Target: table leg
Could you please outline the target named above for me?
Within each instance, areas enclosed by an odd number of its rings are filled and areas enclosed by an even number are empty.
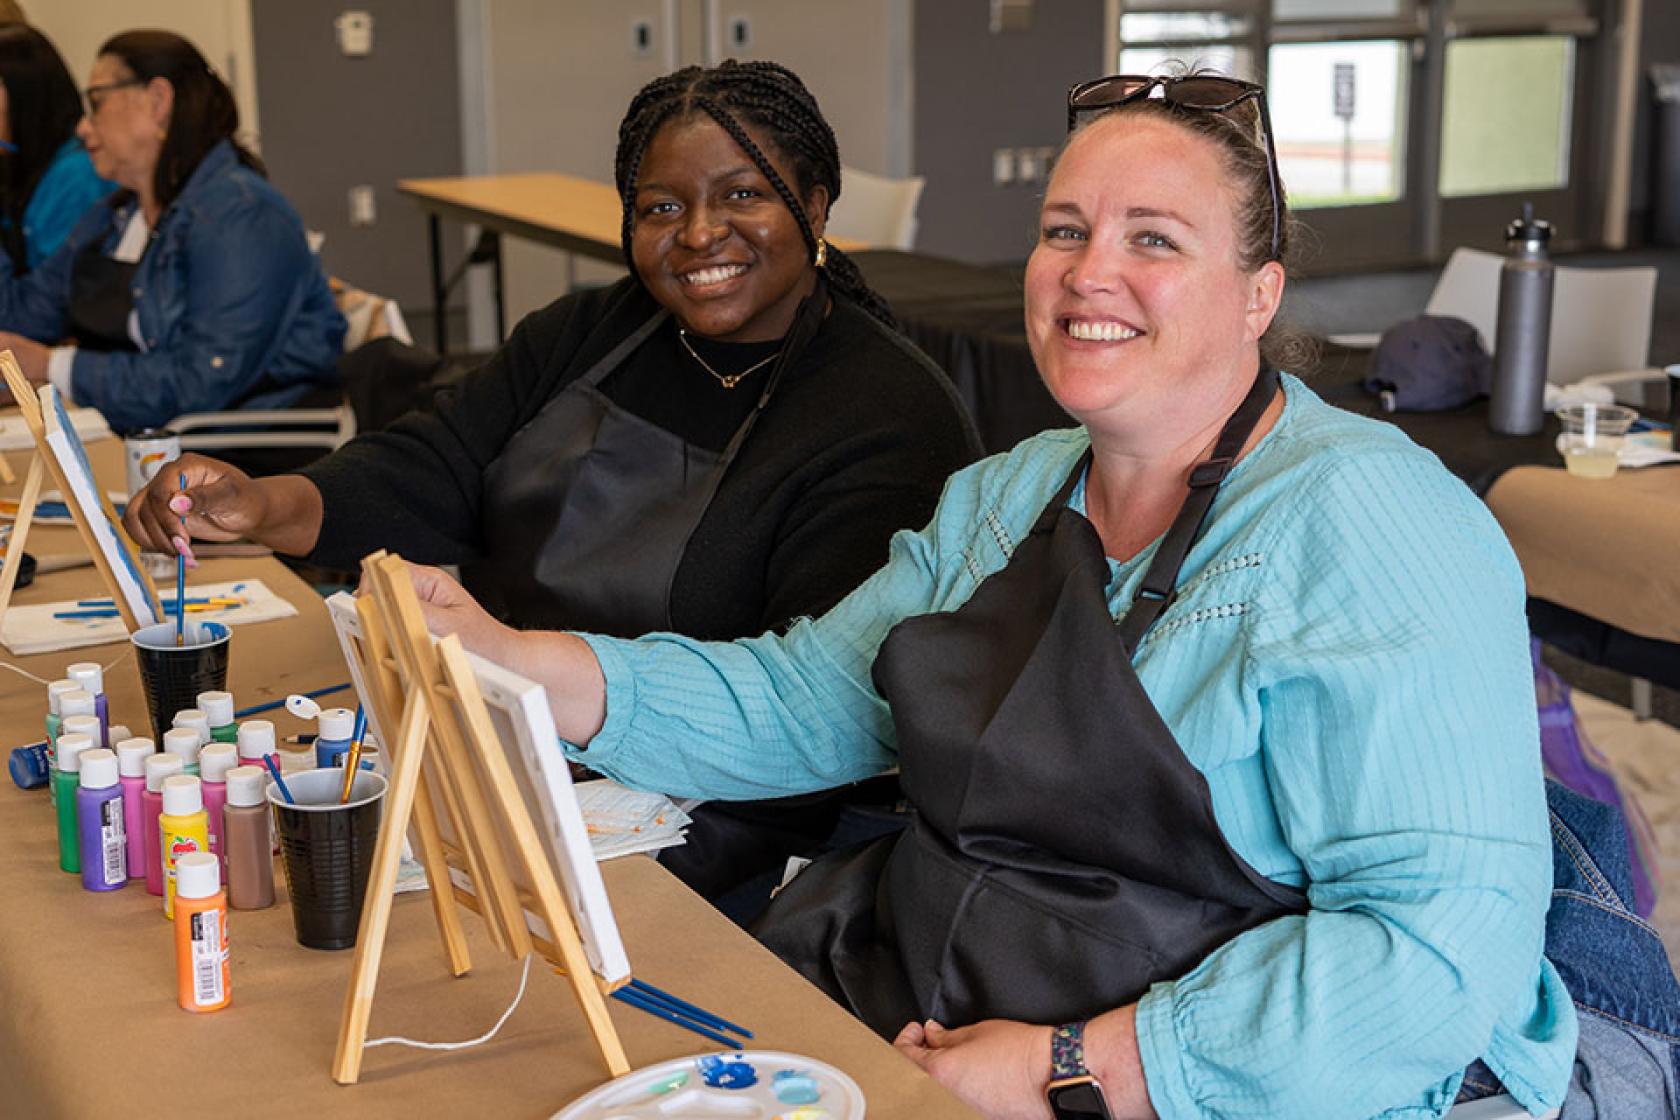
[[[443,277],[441,234],[441,221],[438,214],[432,212],[428,217],[428,225],[434,321],[434,344],[439,356],[447,356],[447,291]]]
[[[505,322],[504,277],[502,247],[500,233],[491,232],[486,235],[490,242],[490,251],[492,260],[495,309],[496,342],[498,346],[506,339]]]

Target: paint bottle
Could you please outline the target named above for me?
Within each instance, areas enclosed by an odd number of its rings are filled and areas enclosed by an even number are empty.
[[[124,815],[117,756],[111,750],[95,748],[82,752],[79,761],[80,780],[76,795],[83,887],[91,891],[107,891],[119,889],[127,884],[127,851]]]
[[[19,788],[25,790],[46,787],[52,800],[52,763],[47,744],[42,743],[15,748],[11,751],[9,759],[9,771],[14,782]]]
[[[94,730],[89,732],[86,724],[81,725],[80,733],[89,734],[95,737],[99,734],[96,706],[93,697],[78,685],[60,693],[60,712],[56,729],[49,740],[56,745],[56,738],[64,733],[66,729],[64,725],[66,719],[77,718],[90,719],[94,721]],[[53,803],[56,804],[56,784],[53,788]],[[56,772],[56,758],[53,764]]]
[[[239,724],[238,733],[238,748],[242,765],[251,765],[266,773],[265,757],[272,755],[276,768],[282,768],[283,760],[277,745],[277,740],[273,723],[267,720],[253,719]],[[269,819],[272,853],[278,855],[280,850],[277,825],[270,814]]]
[[[200,754],[200,774],[203,785],[203,797],[208,823],[209,850],[223,860],[225,873],[225,850],[222,833],[223,808],[226,800],[226,774],[238,765],[237,749],[232,743],[216,742],[205,747]]]
[[[184,727],[177,725],[164,733],[162,747],[164,753],[175,755],[181,758],[183,765],[183,772],[195,776],[200,774],[200,756],[204,741],[197,729],[193,727]]]
[[[79,690],[79,686],[67,679],[52,681],[48,688],[48,710],[45,722],[47,735],[48,787],[50,800],[56,805],[56,791],[50,780],[50,775],[55,765],[53,753],[57,736],[61,730],[62,718],[62,698],[66,693]]]
[[[199,708],[189,708],[178,711],[172,721],[172,726],[176,728],[191,728],[199,733],[201,745],[206,745],[212,741],[210,726],[208,716]]]
[[[160,819],[162,807],[162,787],[167,778],[184,773],[182,760],[176,755],[157,753],[148,757],[144,763],[146,788],[142,796],[142,824],[146,889],[152,895],[163,896],[164,883],[160,842]]]
[[[214,742],[236,743],[238,730],[234,717],[234,699],[231,693],[224,691],[206,691],[198,694],[196,698],[197,708],[205,714],[211,738]]]
[[[108,702],[105,692],[102,667],[95,662],[71,663],[66,670],[66,676],[94,698],[95,712],[101,724],[101,739],[97,746],[108,749],[110,744]]]
[[[55,815],[57,823],[61,869],[70,873],[79,873],[81,869],[76,794],[79,783],[80,754],[95,747],[92,736],[63,730],[59,735],[58,766],[54,774],[54,784],[56,791]]]
[[[270,828],[271,815],[267,806],[266,792],[269,776],[261,767],[242,765],[228,772],[226,779],[227,798],[224,810],[223,841],[229,901],[233,909],[265,909],[274,903],[273,856]]]
[[[127,873],[130,878],[143,878],[145,874],[144,807],[146,759],[156,754],[152,740],[141,737],[127,737],[118,742],[115,749],[119,772],[119,782],[123,799]]]
[[[174,914],[179,1006],[194,1013],[212,1012],[227,1006],[231,997],[227,921],[227,894],[221,889],[219,861],[207,853],[183,853],[177,866],[176,901]]]
[[[164,912],[166,918],[173,919],[175,894],[177,887],[177,864],[180,857],[190,852],[208,852],[208,827],[204,807],[201,781],[198,777],[184,774],[164,779],[162,794],[162,811],[159,818],[161,863],[164,877]]]
[[[341,766],[345,755],[350,747],[355,724],[355,712],[345,708],[329,708],[321,711],[317,719],[318,735],[315,743],[316,767],[321,768]]]

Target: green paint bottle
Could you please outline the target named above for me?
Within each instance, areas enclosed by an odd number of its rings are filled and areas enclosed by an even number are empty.
[[[197,707],[207,716],[212,741],[237,744],[238,728],[234,716],[234,699],[231,693],[224,691],[206,691],[198,694],[196,698]]]
[[[83,751],[94,749],[96,745],[94,738],[87,734],[62,731],[58,738],[55,770],[53,780],[61,868],[64,872],[79,874],[81,870],[76,793],[79,782],[80,756]]]

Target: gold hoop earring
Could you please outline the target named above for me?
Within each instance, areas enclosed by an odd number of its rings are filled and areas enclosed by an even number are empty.
[[[828,244],[824,238],[818,238],[817,247],[814,262],[815,267],[822,268],[826,265],[828,254]]]

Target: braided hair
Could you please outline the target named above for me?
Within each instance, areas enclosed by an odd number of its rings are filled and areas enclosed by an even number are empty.
[[[773,62],[727,60],[715,68],[687,67],[649,82],[635,95],[620,125],[615,164],[615,180],[622,204],[621,248],[632,275],[637,274],[632,255],[635,195],[641,162],[652,139],[664,124],[703,112],[723,128],[758,167],[794,217],[814,264],[819,243],[800,201],[819,185],[827,189],[830,206],[840,193],[840,160],[834,133],[808,89],[792,71]],[[830,284],[890,328],[897,325],[885,300],[870,288],[853,261],[830,244],[824,268]],[[794,169],[795,184],[788,185],[742,123],[757,128]]]

